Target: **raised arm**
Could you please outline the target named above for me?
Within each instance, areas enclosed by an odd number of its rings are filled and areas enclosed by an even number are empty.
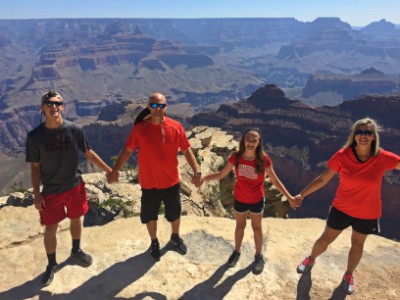
[[[233,165],[228,161],[226,165],[219,171],[215,173],[207,175],[203,177],[202,176],[203,181],[219,180],[227,176],[232,169],[233,169]]]
[[[302,190],[300,194],[302,198],[303,198],[310,194],[326,185],[333,177],[336,173],[334,170],[329,167],[327,167],[324,172],[323,172],[310,183],[307,187]]]

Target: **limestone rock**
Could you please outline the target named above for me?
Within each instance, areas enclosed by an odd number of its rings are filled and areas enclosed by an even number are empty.
[[[228,268],[225,263],[233,249],[234,220],[223,218],[186,216],[182,217],[181,235],[188,247],[188,253],[183,256],[174,251],[168,243],[170,236],[170,225],[161,217],[159,221],[158,236],[162,249],[161,261],[156,263],[149,256],[148,249],[150,242],[146,228],[137,217],[116,220],[103,226],[84,228],[81,247],[93,256],[94,262],[89,268],[83,268],[73,264],[69,258],[71,244],[70,233],[65,230],[58,233],[57,259],[61,266],[52,284],[44,288],[40,285],[40,279],[47,263],[42,236],[24,239],[15,230],[14,238],[23,242],[10,244],[0,249],[2,271],[0,275],[0,299],[127,299],[205,299],[209,300],[220,299],[236,300],[247,299],[345,299],[340,283],[346,266],[347,254],[351,237],[351,230],[345,230],[319,259],[311,274],[298,275],[295,270],[297,264],[310,250],[313,243],[325,226],[323,220],[311,219],[286,219],[263,218],[264,238],[263,253],[266,259],[265,270],[259,275],[254,275],[251,271],[254,258],[254,244],[251,226],[246,227],[241,251],[242,255],[236,267]],[[377,236],[370,235],[365,246],[364,256],[355,274],[357,282],[357,291],[351,298],[355,300],[374,299],[398,299],[400,295],[398,280],[400,273],[399,257],[400,243]],[[0,240],[4,240],[5,231],[9,232],[14,227],[3,223]],[[28,210],[32,208],[10,208],[15,211]],[[26,225],[30,223],[28,219],[17,221]],[[16,217],[9,210],[7,216]],[[0,209],[1,221],[5,217]]]

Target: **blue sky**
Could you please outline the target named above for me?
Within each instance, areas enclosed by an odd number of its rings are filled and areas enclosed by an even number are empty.
[[[273,0],[147,0],[2,0],[0,7],[0,19],[26,19],[49,18],[216,18],[239,17],[293,17],[300,21],[312,21],[319,17],[337,17],[353,26],[364,26],[376,21],[383,19],[400,25],[400,0]]]

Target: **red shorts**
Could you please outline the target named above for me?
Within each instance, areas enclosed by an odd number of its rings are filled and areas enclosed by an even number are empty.
[[[45,205],[40,212],[41,225],[50,225],[58,223],[67,217],[71,219],[79,218],[87,213],[88,209],[88,202],[85,189],[85,184],[82,180],[82,183],[76,187],[68,191],[57,194],[51,194],[43,195]]]

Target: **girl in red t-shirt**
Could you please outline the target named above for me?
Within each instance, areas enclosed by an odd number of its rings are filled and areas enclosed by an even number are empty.
[[[352,294],[355,289],[353,273],[362,258],[364,244],[369,233],[379,233],[379,218],[381,214],[381,203],[380,194],[382,179],[386,171],[395,169],[400,170],[400,157],[392,153],[379,148],[379,141],[378,126],[375,121],[369,118],[365,118],[355,122],[348,140],[344,147],[333,155],[329,161],[327,169],[310,183],[295,199],[301,199],[326,185],[337,172],[340,179],[334,200],[327,219],[327,224],[322,235],[315,243],[309,256],[297,266],[297,273],[304,273],[310,271],[314,264],[316,258],[326,250],[329,244],[333,242],[345,228],[352,226],[351,246],[348,257],[347,269],[342,280],[342,286],[347,294]]]
[[[278,190],[288,198],[290,204],[293,208],[297,207],[293,197],[287,190],[277,176],[273,168],[272,163],[268,155],[263,151],[261,134],[259,129],[252,128],[245,131],[241,138],[238,151],[231,154],[227,163],[221,171],[202,177],[202,181],[219,180],[228,175],[233,168],[235,169],[236,180],[234,188],[234,207],[236,224],[235,233],[235,249],[228,260],[228,265],[231,267],[235,266],[240,256],[240,250],[247,218],[247,214],[249,213],[254,234],[256,252],[255,257],[255,263],[253,267],[253,273],[258,274],[262,272],[265,264],[263,256],[261,252],[263,243],[262,222],[265,201],[264,200],[264,186],[265,172],[270,178],[272,183],[276,186]]]

